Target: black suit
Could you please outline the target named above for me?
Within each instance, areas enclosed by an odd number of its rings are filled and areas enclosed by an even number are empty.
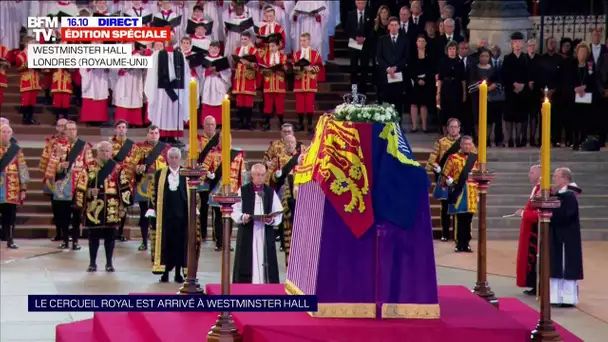
[[[602,88],[600,92],[602,96],[598,102],[599,103],[597,115],[598,116],[599,138],[600,142],[604,147],[608,134],[608,119],[605,114],[598,110],[608,107],[608,98],[602,95],[603,89],[608,89],[608,47],[602,44],[600,50],[600,55],[595,64],[592,45],[590,48],[591,55],[589,57],[594,63],[596,72]]]
[[[450,40],[445,34],[441,35],[437,38],[437,43],[436,47],[437,49],[435,57],[438,59],[442,59],[445,55],[446,53],[445,49]],[[462,37],[454,33],[450,39],[456,42],[459,43],[463,41]]]
[[[410,19],[411,24],[415,27],[416,31],[416,35],[423,33],[425,33],[425,29],[426,19],[427,16],[422,13],[422,14],[418,16],[417,20],[417,24],[416,22],[416,18],[412,16]]]
[[[363,15],[360,21],[359,18],[359,11],[356,9],[349,12],[348,15],[346,27],[346,31],[349,39],[355,39],[358,37],[365,37],[365,41],[362,50],[358,50],[353,48],[349,48],[350,62],[350,68],[351,84],[357,84],[361,92],[365,94],[367,84],[370,50],[373,45],[372,36],[374,21],[371,15],[371,11],[367,9],[363,11]]]
[[[467,98],[464,104],[464,111],[461,116],[462,133],[471,136],[476,137],[475,130],[475,122],[477,118],[474,117],[472,109],[471,97],[467,95]],[[466,77],[465,79],[467,88],[470,84],[470,78],[471,72],[476,66],[476,59],[470,55],[465,57],[458,57],[460,62],[463,66]]]
[[[410,20],[406,23],[405,27],[403,22],[399,23],[400,27],[399,32],[400,35],[405,35],[408,39],[410,42],[410,44],[414,43],[418,34],[418,28],[416,27],[410,17]]]
[[[406,36],[398,34],[394,44],[391,36],[393,35],[389,34],[380,38],[377,48],[377,53],[378,73],[380,77],[379,81],[384,85],[384,92],[387,102],[394,104],[398,112],[402,114],[403,106],[403,98],[404,82],[394,83],[388,83],[387,74],[386,70],[393,66],[397,68],[396,72],[401,72],[405,76],[408,59],[410,55],[410,42]]]
[[[591,44],[589,47],[590,54],[589,56],[589,60],[594,62],[596,72],[600,72],[601,71],[603,66],[604,60],[603,56],[607,55],[608,53],[608,48],[605,44],[600,44],[600,49],[599,56],[596,63],[593,53],[593,47]]]

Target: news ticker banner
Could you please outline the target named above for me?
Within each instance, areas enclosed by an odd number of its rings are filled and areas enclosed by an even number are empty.
[[[146,44],[171,41],[171,29],[167,27],[144,27],[139,17],[114,17],[110,18],[92,17],[64,17],[60,20],[56,17],[28,17],[28,28],[32,30],[36,43],[28,45],[28,67],[34,69],[70,69],[77,68],[100,69],[143,69],[152,68],[152,57],[135,53],[135,42]],[[61,44],[51,44],[59,39]]]
[[[213,296],[153,295],[28,295],[28,312],[35,312],[140,312],[216,312],[220,311],[241,312],[316,312],[318,308],[317,296],[259,295],[260,296],[245,295]]]

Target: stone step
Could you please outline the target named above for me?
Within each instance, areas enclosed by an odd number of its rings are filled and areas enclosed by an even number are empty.
[[[36,219],[32,219],[21,223],[18,221],[24,218],[18,214],[17,217],[18,222],[15,226],[15,237],[28,239],[39,238],[50,238],[55,236],[55,227],[51,224],[50,217],[48,222],[42,222]],[[124,234],[128,239],[135,240],[141,239],[141,233],[136,218],[130,218],[124,228]],[[433,235],[435,239],[440,239],[441,233],[439,226],[439,217],[432,217],[433,227]],[[212,237],[212,223],[209,219],[207,229],[208,233],[208,237]],[[236,236],[235,232],[238,228],[235,224],[233,227],[233,240]],[[85,227],[83,230],[82,236],[86,237],[88,231]]]
[[[488,196],[487,201],[488,206],[516,206],[523,207],[529,198],[529,194],[513,194],[502,196],[504,195],[497,194],[497,196]],[[578,200],[580,206],[585,206],[590,207],[594,206],[601,207],[606,207],[608,210],[608,194],[596,195],[584,194],[579,197]]]
[[[521,218],[511,218],[491,217],[486,218],[486,224],[489,230],[491,229],[494,230],[506,228],[513,229],[519,229],[521,221]],[[608,230],[608,217],[580,217],[581,228],[583,231],[588,230]],[[478,229],[477,215],[474,220],[473,225],[474,229]]]
[[[515,195],[529,194],[532,190],[532,185],[526,184],[511,183],[505,182],[500,182],[497,180],[490,183],[489,196],[500,195],[502,196],[514,194]],[[603,185],[583,186],[585,183],[590,184],[590,182],[586,181],[582,183],[576,182],[583,190],[583,195],[597,195],[608,194],[608,184]]]
[[[608,162],[600,160],[596,161],[587,160],[583,161],[579,161],[575,158],[568,161],[552,162],[552,168],[563,167],[570,168],[576,175],[578,170],[585,173],[596,173],[604,175],[607,170],[608,172]],[[489,170],[500,170],[500,172],[527,172],[531,165],[535,165],[528,162],[518,161],[507,161],[500,161],[494,162],[488,161],[487,166]],[[602,154],[601,152],[596,154]]]
[[[490,241],[487,246],[488,250],[492,246],[491,241],[496,240],[509,240],[511,241],[519,239],[520,228],[505,228],[507,227],[499,228],[492,228],[488,227],[487,234],[487,239]],[[584,241],[608,241],[608,228],[604,229],[596,229],[590,230],[582,229],[581,236]],[[474,228],[472,231],[472,235],[475,240],[478,236],[477,231],[477,224],[475,221]],[[476,249],[476,244],[470,246],[474,249]]]
[[[526,203],[524,202],[520,205],[488,205],[486,209],[487,213],[487,217],[492,218],[502,218],[502,216],[511,214],[515,212],[516,210],[524,207]],[[608,217],[606,214],[608,209],[608,202],[606,202],[606,205],[579,205],[579,213],[580,217]]]
[[[501,148],[491,148],[487,150],[488,152],[487,159],[489,166],[494,164],[496,162],[529,162],[528,167],[535,164],[538,164],[540,160],[540,148],[534,148],[507,149]],[[552,163],[574,162],[603,162],[607,163],[605,153],[572,151],[571,149],[563,147],[565,148],[551,148],[551,159]]]
[[[19,212],[24,215],[29,213],[46,214],[52,214],[52,209],[48,200],[26,200],[23,206],[19,208]],[[136,205],[128,208],[128,213],[134,217],[139,219],[140,211],[140,207]],[[440,204],[432,204],[431,207],[431,216],[440,216]],[[211,214],[208,215],[211,217]]]

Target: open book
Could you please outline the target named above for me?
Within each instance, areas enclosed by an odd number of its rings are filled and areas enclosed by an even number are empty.
[[[225,28],[229,31],[239,33],[241,33],[253,27],[254,23],[252,18],[247,18],[240,21],[236,20],[237,21],[224,21]]]
[[[283,213],[283,211],[278,211],[267,214],[259,215],[253,215],[252,217],[254,221],[263,221],[267,218],[273,218]]]
[[[305,11],[297,9],[295,10],[295,14],[298,15],[303,14],[311,16],[315,16],[326,9],[326,7],[325,6],[321,6],[320,8],[310,11]]]
[[[182,17],[183,16],[178,16],[173,19],[170,20],[166,20],[158,17],[154,17],[151,24],[152,27],[173,27],[171,28],[177,27],[181,25]]]

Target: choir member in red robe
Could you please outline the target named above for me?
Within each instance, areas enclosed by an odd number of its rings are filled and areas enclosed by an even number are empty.
[[[287,57],[280,50],[280,42],[275,39],[271,39],[268,45],[269,50],[260,58],[259,64],[262,71],[264,99],[264,109],[265,119],[264,130],[270,130],[270,120],[274,112],[278,116],[281,127],[284,123],[284,107],[286,87],[285,71],[287,70]],[[279,69],[269,69],[277,67],[278,65]]]
[[[27,53],[28,45],[35,42],[35,39],[31,37],[26,37],[24,40],[24,48],[17,56],[16,66],[20,74],[21,111],[23,118],[23,124],[30,125],[39,123],[33,119],[34,107],[37,102],[37,96],[41,88],[40,83],[40,73],[35,69],[29,69],[27,61]]]
[[[515,214],[522,217],[518,247],[516,270],[516,283],[518,287],[531,288],[523,292],[526,294],[531,295],[536,295],[537,275],[537,271],[536,267],[537,263],[538,245],[538,211],[532,207],[531,200],[540,193],[540,185],[539,183],[541,171],[540,165],[535,165],[530,168],[528,176],[531,183],[535,184],[526,205],[524,209],[518,209]]]
[[[56,121],[62,118],[68,119],[68,111],[70,107],[70,100],[72,93],[72,79],[70,71],[66,69],[56,69],[53,74],[51,87],[52,99],[52,107],[56,117]]]
[[[236,107],[238,111],[239,125],[240,129],[251,129],[251,120],[257,87],[257,73],[258,67],[256,63],[241,58],[236,65],[235,69],[232,93],[236,95]],[[257,50],[251,41],[253,35],[248,31],[241,32],[241,45],[234,50],[234,55],[241,57],[249,56],[257,56]]]

